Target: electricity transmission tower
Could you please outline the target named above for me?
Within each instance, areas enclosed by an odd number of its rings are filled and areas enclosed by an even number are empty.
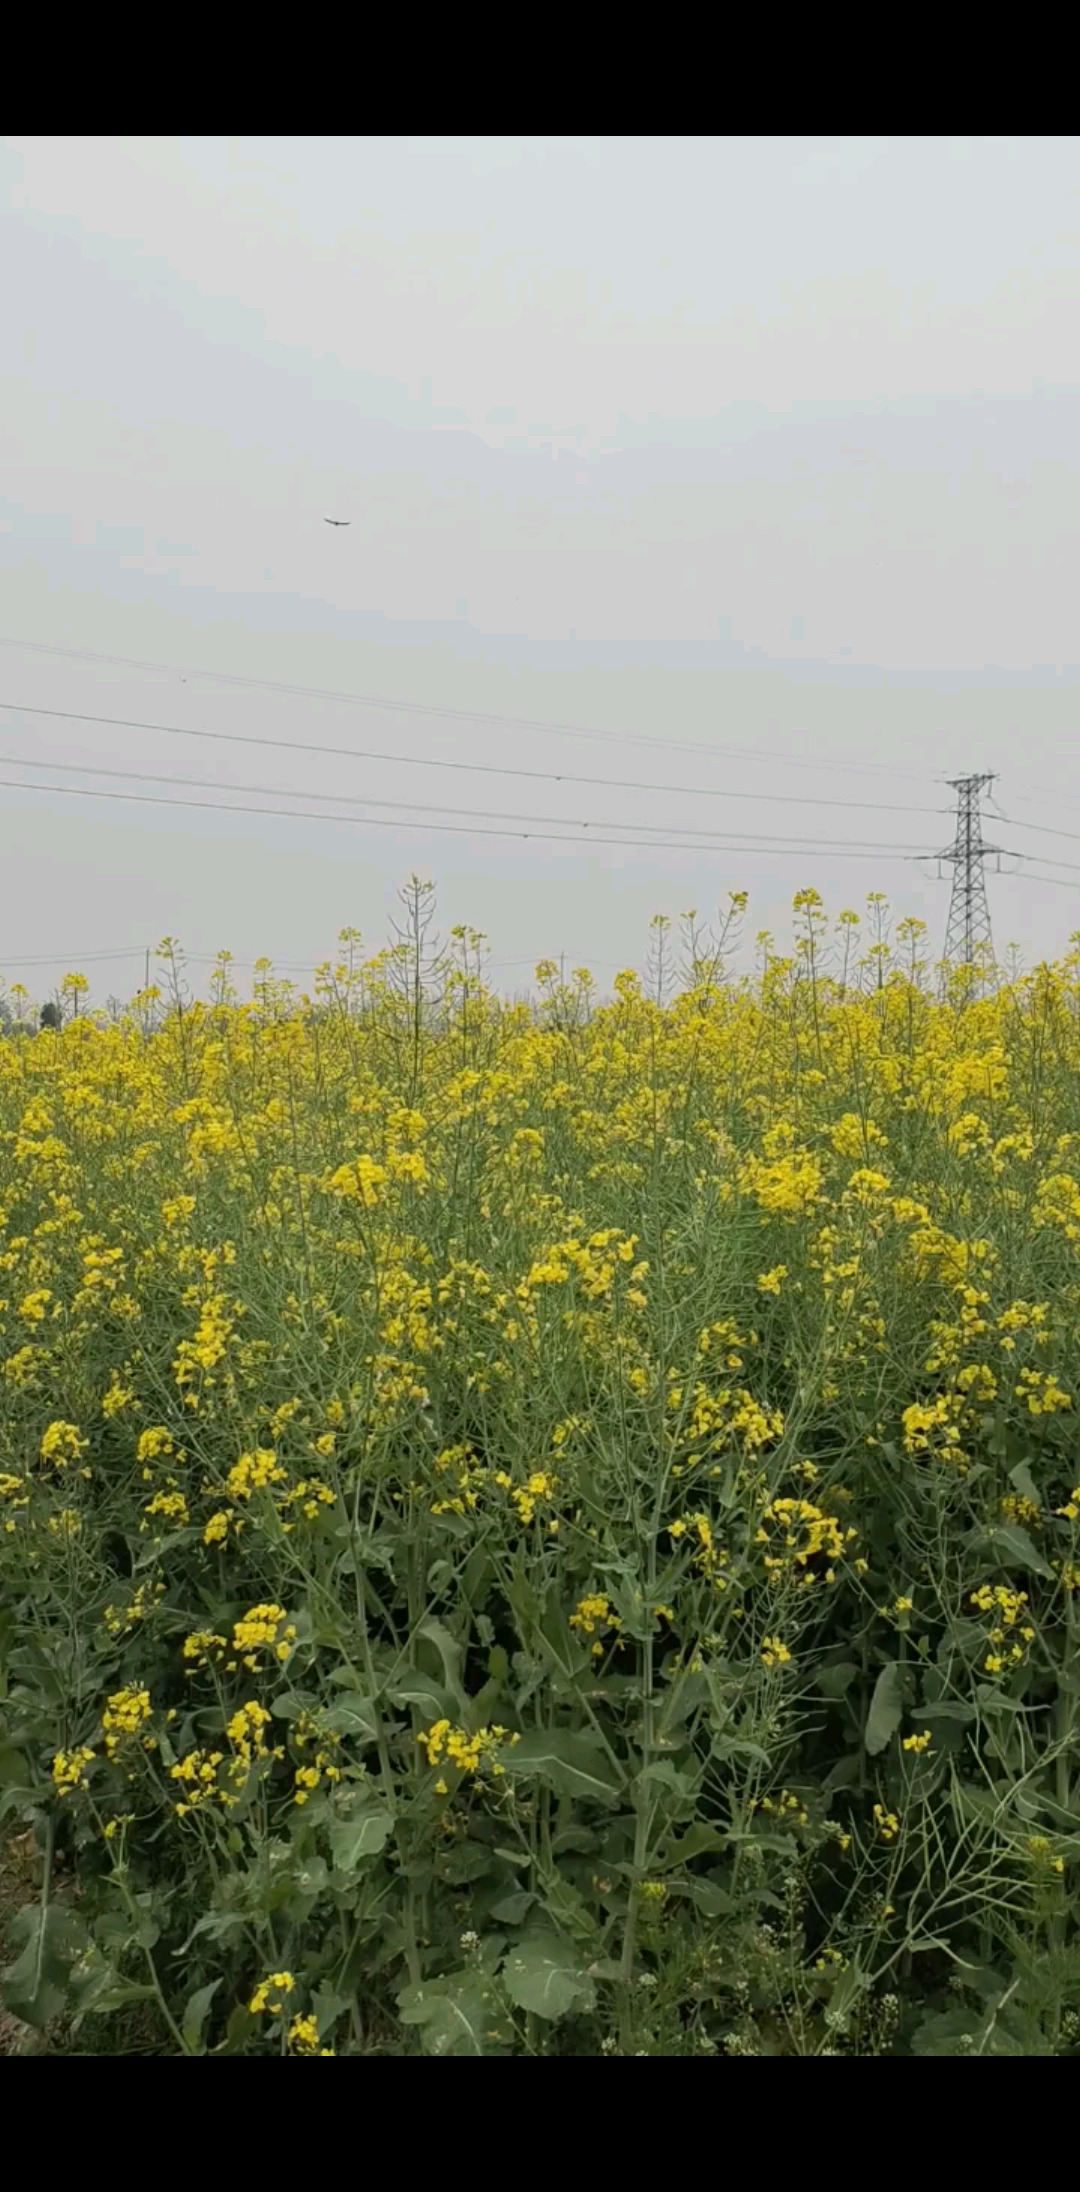
[[[981,829],[980,796],[995,780],[994,774],[988,773],[947,780],[957,793],[956,834],[952,845],[938,856],[954,864],[953,885],[943,958],[946,967],[987,965],[992,962],[993,948],[983,863],[988,853],[1000,857],[1001,848],[984,842]]]

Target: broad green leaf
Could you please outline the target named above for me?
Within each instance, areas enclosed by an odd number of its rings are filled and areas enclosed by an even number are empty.
[[[566,1939],[585,1955],[593,1955],[600,1944],[600,1929],[595,1913],[572,1882],[556,1872],[550,1879],[544,1890],[543,1900],[546,1917]],[[543,1923],[538,1914],[537,1923]]]
[[[1023,1498],[1028,1499],[1036,1508],[1041,1508],[1042,1502],[1028,1463],[1022,1461],[1009,1471],[1009,1480],[1016,1492]]]
[[[305,1694],[286,1688],[270,1700],[269,1709],[274,1716],[289,1721],[297,1720],[302,1713],[318,1707],[318,1698],[311,1694]]]
[[[185,2042],[192,2051],[201,2051],[206,2020],[214,1996],[222,1984],[222,1978],[218,1977],[192,1994],[185,2008],[182,2023],[182,2032]]]
[[[483,2056],[490,2046],[511,2037],[499,2015],[492,1988],[482,1975],[471,1970],[406,1988],[398,1996],[399,2015],[404,2024],[421,2028],[425,2052],[432,2055]]]
[[[844,1661],[827,1665],[819,1669],[814,1679],[817,1687],[828,1700],[839,1700],[845,1695],[859,1671],[855,1663]]]
[[[675,1679],[667,1693],[658,1726],[658,1735],[669,1736],[683,1726],[692,1713],[706,1703],[710,1695],[710,1684],[707,1672],[691,1670]]]
[[[25,1942],[21,1955],[0,1975],[0,1997],[7,2009],[24,2023],[40,2031],[61,2014],[71,1999],[70,1975],[77,1958],[86,1951],[89,1936],[79,1920],[54,1903],[43,1911],[38,1904],[23,1909],[12,1923],[11,1934]]]
[[[461,1680],[461,1669],[464,1656],[463,1647],[451,1634],[444,1624],[433,1617],[425,1620],[419,1626],[417,1634],[426,1639],[435,1647],[442,1665],[445,1688],[462,1704],[464,1696]]]
[[[916,2056],[948,2056],[971,2052],[984,2028],[984,2015],[976,2010],[956,2006],[941,2012],[924,2015],[911,2037],[911,2053]]]
[[[1003,1566],[1018,1567],[1046,1579],[1051,1579],[1053,1572],[1038,1550],[1028,1532],[1017,1524],[1009,1523],[993,1526],[975,1534],[969,1542],[973,1548],[994,1553]]]
[[[757,1764],[767,1767],[772,1763],[769,1753],[761,1746],[747,1739],[734,1737],[719,1731],[713,1737],[710,1748],[713,1756],[721,1762],[734,1758],[745,1757]]]
[[[227,2024],[225,2037],[216,2050],[215,2054],[228,2056],[241,2053],[249,2035],[258,2022],[245,2003],[238,2003],[231,2013]]]
[[[368,1742],[378,1740],[377,1710],[371,1699],[357,1695],[351,1695],[329,1709],[325,1715],[326,1726],[334,1732],[349,1735]]]
[[[538,1929],[524,1935],[507,1956],[502,1969],[503,1982],[512,2001],[519,2007],[554,2022],[576,2007],[582,2010],[592,2009],[595,1997],[594,1986],[574,1950],[555,1933]]]
[[[669,1892],[674,1896],[681,1896],[691,1901],[708,1916],[716,1918],[729,1915],[733,1907],[731,1897],[725,1889],[711,1879],[692,1876],[670,1883]]]
[[[77,1991],[78,2008],[73,2020],[73,2029],[80,2029],[84,2019],[93,2016],[108,2016],[136,2003],[154,1999],[155,1991],[151,1985],[120,1980],[104,1965],[91,1984],[85,1988],[80,1984]]]
[[[866,1750],[872,1755],[880,1753],[887,1745],[900,1726],[904,1710],[902,1668],[894,1661],[884,1667],[878,1677],[869,1709],[864,1736]]]
[[[348,1819],[335,1820],[330,1827],[330,1842],[335,1870],[347,1874],[352,1873],[364,1858],[380,1855],[394,1826],[390,1811],[380,1807],[371,1807]]]
[[[536,1900],[532,1891],[524,1888],[510,1888],[501,1893],[488,1906],[491,1916],[502,1924],[520,1925]]]
[[[636,1778],[634,1786],[654,1784],[669,1790],[678,1803],[684,1804],[696,1794],[701,1784],[701,1774],[697,1771],[680,1771],[671,1759],[660,1759],[647,1764]]]
[[[490,1845],[474,1838],[464,1837],[451,1843],[439,1857],[439,1876],[448,1882],[461,1884],[482,1878],[494,1869],[496,1861]]]
[[[827,1793],[857,1785],[863,1772],[863,1760],[860,1752],[849,1752],[838,1760],[825,1777],[822,1787]]]
[[[589,1799],[610,1805],[617,1800],[620,1784],[614,1764],[600,1740],[590,1734],[559,1730],[534,1730],[522,1735],[518,1744],[504,1753],[504,1762],[508,1776],[539,1779],[560,1795]]]
[[[231,1932],[244,1927],[248,1921],[243,1913],[232,1911],[224,1911],[208,1914],[198,1920],[178,1954],[184,1955],[197,1937],[204,1934],[215,1940],[223,1939]]]
[[[629,1576],[623,1579],[608,1578],[608,1587],[612,1602],[622,1622],[625,1634],[636,1641],[646,1643],[656,1634],[656,1620],[639,1584]]]
[[[339,1994],[328,1984],[316,1990],[312,1997],[312,2007],[315,2013],[320,2040],[324,2040],[335,2024],[350,2007],[349,1998]]]
[[[457,1701],[452,1693],[427,1676],[415,1671],[409,1671],[386,1693],[393,1704],[405,1707],[414,1707],[424,1714],[429,1723],[442,1718],[453,1720],[457,1715]]]
[[[666,1846],[658,1856],[652,1860],[650,1870],[657,1874],[669,1871],[707,1852],[715,1853],[727,1847],[728,1837],[725,1832],[704,1822],[698,1822],[689,1826],[685,1835]]]
[[[30,1766],[27,1757],[10,1742],[0,1743],[0,1786],[9,1787],[24,1787],[30,1776]]]

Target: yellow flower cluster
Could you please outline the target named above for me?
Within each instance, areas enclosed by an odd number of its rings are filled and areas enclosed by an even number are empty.
[[[1028,1594],[1012,1590],[1009,1586],[984,1584],[970,1594],[970,1603],[983,1613],[992,1617],[988,1637],[991,1648],[984,1662],[985,1671],[992,1674],[1002,1673],[1008,1664],[1015,1664],[1023,1659],[1026,1647],[1033,1641],[1036,1633],[1030,1622],[1023,1618],[1028,1604]]]
[[[94,1760],[95,1753],[91,1747],[80,1746],[71,1751],[57,1753],[53,1761],[53,1781],[60,1796],[70,1795],[74,1790],[88,1786],[88,1770]]]
[[[569,1619],[569,1628],[577,1630],[584,1636],[596,1638],[591,1647],[592,1656],[599,1657],[603,1656],[604,1646],[602,1638],[595,1633],[599,1630],[609,1630],[616,1634],[623,1629],[622,1619],[613,1611],[609,1598],[604,1593],[593,1593],[582,1596]]]
[[[49,1425],[41,1437],[40,1453],[43,1460],[61,1469],[79,1461],[88,1448],[89,1442],[79,1431],[77,1425],[61,1420],[56,1420]],[[81,1473],[88,1478],[90,1471],[84,1469]]]
[[[270,1660],[284,1663],[290,1656],[298,1635],[295,1624],[288,1622],[285,1608],[275,1603],[262,1603],[252,1608],[233,1624],[231,1639],[212,1631],[192,1631],[183,1642],[183,1657],[193,1671],[215,1664],[224,1666],[227,1672],[235,1672],[241,1664],[251,1672],[258,1672],[263,1664],[262,1654],[267,1654]]]
[[[809,1825],[809,1815],[803,1799],[784,1788],[777,1797],[765,1797],[751,1801],[751,1810],[765,1812],[775,1823],[791,1826],[805,1827]]]
[[[669,1526],[669,1534],[676,1543],[688,1535],[694,1548],[693,1561],[695,1568],[712,1583],[718,1591],[727,1591],[730,1581],[728,1570],[729,1556],[727,1549],[717,1543],[711,1518],[702,1510],[690,1515],[679,1517]]]
[[[152,1709],[148,1691],[128,1688],[120,1690],[109,1697],[102,1718],[103,1740],[108,1757],[114,1761],[129,1743],[137,1738],[144,1749],[153,1749],[155,1740],[148,1730]]]
[[[417,1741],[425,1750],[429,1766],[433,1767],[444,1761],[465,1774],[478,1775],[488,1770],[496,1778],[504,1776],[506,1770],[496,1754],[503,1746],[516,1744],[521,1738],[497,1724],[479,1729],[471,1735],[463,1728],[455,1726],[444,1717],[418,1735]],[[445,1781],[437,1785],[440,1793],[446,1793]]]
[[[294,1992],[296,1985],[295,1976],[289,1971],[280,1971],[271,1974],[258,1984],[249,2002],[250,2012],[255,2015],[266,2014],[279,2015],[289,1995]]]
[[[853,1526],[843,1530],[836,1518],[810,1501],[788,1496],[773,1499],[765,1508],[755,1540],[770,1549],[762,1555],[765,1572],[775,1584],[788,1577],[801,1588],[810,1586],[820,1577],[829,1585],[836,1581],[837,1564],[841,1562],[858,1536]],[[810,1564],[820,1557],[825,1564],[819,1571]]]
[[[194,1750],[170,1767],[170,1777],[182,1785],[183,1795],[174,1807],[177,1816],[182,1818],[197,1807],[219,1802],[228,1809],[236,1805],[253,1768],[282,1760],[285,1754],[282,1746],[268,1747],[264,1736],[272,1718],[268,1710],[255,1700],[237,1708],[226,1723],[225,1734],[231,1750],[228,1758],[222,1749]]]
[[[516,1485],[508,1472],[501,1470],[495,1473],[493,1482],[508,1493],[521,1524],[528,1525],[533,1521],[538,1507],[554,1500],[557,1489],[557,1479],[549,1470],[533,1470],[522,1485]],[[558,1519],[553,1517],[548,1526],[554,1534],[558,1528]]]

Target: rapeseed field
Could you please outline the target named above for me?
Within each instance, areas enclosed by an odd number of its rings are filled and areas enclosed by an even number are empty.
[[[611,998],[543,963],[531,1003],[507,1004],[484,983],[479,937],[462,929],[430,960],[417,885],[412,938],[366,961],[349,931],[308,999],[261,968],[252,1004],[236,1000],[224,956],[208,1004],[189,999],[176,947],[162,946],[163,983],[112,1019],[87,1014],[76,978],[62,1029],[0,1039],[0,1833],[33,1837],[38,1868],[8,1946],[1,1994],[13,2016],[115,2050],[133,2014],[162,2054],[791,2054],[1074,2053],[1080,2031],[1077,1586],[1080,1581],[1080,950],[1027,976],[937,981],[918,922],[890,925],[881,899],[831,925],[813,891],[798,894],[791,954],[762,938],[752,976],[728,971],[743,899],[708,946],[692,923],[681,980],[665,981],[661,923],[653,981],[620,975]]]

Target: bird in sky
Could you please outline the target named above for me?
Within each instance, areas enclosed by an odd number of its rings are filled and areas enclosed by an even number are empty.
[[[347,526],[351,524],[351,521],[347,521],[337,520],[330,517],[325,517],[324,520],[327,524],[335,526]]]

